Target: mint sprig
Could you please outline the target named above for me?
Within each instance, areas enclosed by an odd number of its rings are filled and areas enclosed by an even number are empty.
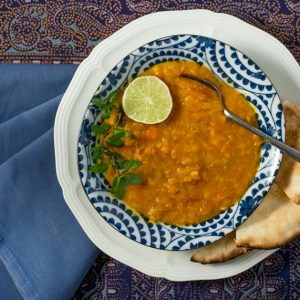
[[[139,174],[133,173],[128,173],[122,176],[116,176],[113,181],[112,186],[112,191],[114,195],[121,199],[124,197],[126,189],[128,185],[138,185],[142,183],[142,178]]]
[[[109,166],[108,165],[108,164],[101,162],[102,163],[97,163],[93,165],[90,166],[90,171],[94,173],[102,173],[106,172]]]
[[[124,145],[124,138],[130,136],[132,132],[116,126],[122,126],[124,122],[123,113],[122,111],[118,111],[117,121],[115,127],[103,121],[110,118],[112,112],[118,109],[114,103],[120,93],[119,89],[110,93],[106,99],[103,99],[98,96],[91,100],[93,104],[100,109],[100,124],[95,124],[91,126],[92,132],[100,137],[96,146],[91,148],[92,159],[95,163],[89,168],[92,173],[103,173],[107,171],[110,165],[114,168],[116,175],[113,180],[111,192],[119,199],[123,199],[126,189],[128,185],[137,185],[142,183],[142,178],[139,174],[131,172],[132,170],[141,166],[141,162],[136,160],[124,159],[120,154],[104,145],[115,147],[120,147]]]
[[[112,146],[119,147],[123,145],[124,144],[123,139],[123,138],[131,135],[132,134],[128,131],[120,128],[115,128],[114,131],[114,135],[111,136],[106,139],[107,143]]]
[[[141,162],[136,160],[123,160],[119,162],[118,162],[116,167],[119,172],[125,172],[138,167],[141,165]]]
[[[92,132],[93,132],[98,135],[102,135],[106,133],[111,127],[112,126],[106,123],[102,123],[101,125],[93,125],[91,126]]]

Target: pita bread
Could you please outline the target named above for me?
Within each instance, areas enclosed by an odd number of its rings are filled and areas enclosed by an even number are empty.
[[[229,234],[215,242],[207,246],[197,249],[195,253],[191,256],[191,261],[200,263],[204,264],[215,263],[225,262],[226,261],[234,258],[247,252],[249,249],[242,247],[237,247],[235,241],[234,242],[235,236],[235,230]]]
[[[295,104],[287,100],[286,99],[283,103],[283,108],[285,117],[286,135],[286,143],[293,147],[299,148],[300,146],[300,107],[299,107]]]
[[[300,164],[288,156],[284,155],[280,169],[277,176],[276,181],[281,188],[294,203],[300,204]],[[286,120],[286,143],[291,146],[299,150],[300,150],[300,108],[294,104],[288,101],[283,101],[283,107],[284,111]]]
[[[270,249],[279,247],[291,241],[295,238],[300,235],[300,206],[291,201],[278,185],[275,182],[260,205],[253,213],[236,231],[236,246],[260,249]]]

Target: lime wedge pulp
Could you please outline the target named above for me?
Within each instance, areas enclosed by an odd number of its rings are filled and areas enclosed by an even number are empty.
[[[162,122],[167,119],[172,109],[173,104],[171,95],[168,87],[162,80],[155,76],[142,76],[133,80],[128,86],[125,90],[122,100],[123,109],[126,115],[130,118],[137,122],[140,122],[146,124],[154,124]]]

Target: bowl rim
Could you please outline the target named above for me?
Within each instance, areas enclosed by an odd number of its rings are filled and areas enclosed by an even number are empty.
[[[203,35],[193,34],[185,33],[187,34],[173,34],[159,37],[159,38],[149,41],[139,46],[130,52],[125,54],[107,73],[105,77],[100,81],[98,81],[98,85],[92,96],[86,106],[80,125],[80,132],[78,133],[77,144],[78,147],[83,122],[88,111],[92,99],[96,94],[102,84],[117,66],[128,56],[134,52],[145,46],[158,40],[161,40],[175,36],[203,37],[203,38],[215,41],[237,51],[249,60],[264,74],[274,90],[274,94],[278,96],[280,104],[282,104],[282,101],[272,81],[260,66],[251,58],[239,49],[219,39]],[[102,212],[98,211],[88,194],[80,176],[80,184],[87,198],[90,202],[97,213],[100,217],[116,231],[120,233],[133,242],[158,250],[174,252],[190,251],[191,250],[206,246],[220,239],[236,229],[245,222],[258,207],[265,197],[274,183],[279,169],[281,165],[283,154],[277,148],[278,152],[277,156],[272,160],[277,162],[277,165],[273,173],[273,178],[267,188],[266,191],[250,213],[242,222],[238,222],[238,224],[232,228],[223,236],[219,235],[216,239],[212,241],[208,240],[206,244],[196,247],[192,247],[185,249],[169,249],[151,246],[133,239],[121,232],[103,217]],[[230,209],[236,205],[240,206],[240,203],[247,192],[253,184],[259,170],[258,168],[253,178],[250,185],[240,199],[238,200],[232,205],[225,210],[220,211],[218,214],[209,219],[197,224],[187,225],[189,226],[200,225],[216,218],[218,218],[223,214],[227,213]],[[176,228],[186,228],[183,226],[179,226],[172,224],[165,224],[161,222],[153,222],[144,216],[137,212],[143,219],[147,223],[152,223],[161,224],[168,227],[173,226]],[[285,118],[283,110],[281,105],[282,121],[280,130],[282,130],[281,141],[285,141]],[[111,199],[123,202],[126,209],[130,209],[134,214],[135,210],[120,199],[118,199],[107,190],[105,191]],[[234,87],[224,80],[209,67],[209,68],[216,78],[237,90],[239,88]],[[77,151],[76,158],[77,172],[80,174],[78,157],[79,153]],[[117,84],[118,88],[122,87],[127,82],[126,78],[121,84]],[[261,145],[260,160],[262,156],[263,148]],[[216,223],[217,223],[221,220],[224,218],[220,218]],[[114,91],[113,87],[109,92]],[[247,98],[247,102],[251,103]]]

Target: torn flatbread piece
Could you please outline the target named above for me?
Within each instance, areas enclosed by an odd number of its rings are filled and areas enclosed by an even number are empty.
[[[270,249],[277,248],[291,241],[300,235],[300,206],[291,201],[288,197],[275,182],[260,205],[246,221],[236,229],[236,245],[240,247],[244,247],[260,249]]]
[[[280,169],[277,176],[276,181],[280,187],[287,195],[291,200],[297,204],[300,204],[300,164],[291,158],[287,155],[284,155]],[[286,122],[286,143],[291,146],[299,150],[300,150],[300,108],[294,104],[288,101],[284,101],[283,106]]]
[[[237,247],[235,243],[235,230],[229,234],[213,243],[207,246],[197,249],[195,253],[191,256],[191,261],[198,262],[203,264],[216,263],[224,262],[234,258],[247,252],[249,249],[242,247]]]
[[[293,103],[287,100],[283,101],[283,109],[285,117],[286,137],[286,143],[293,147],[298,148],[300,147],[300,107]]]

